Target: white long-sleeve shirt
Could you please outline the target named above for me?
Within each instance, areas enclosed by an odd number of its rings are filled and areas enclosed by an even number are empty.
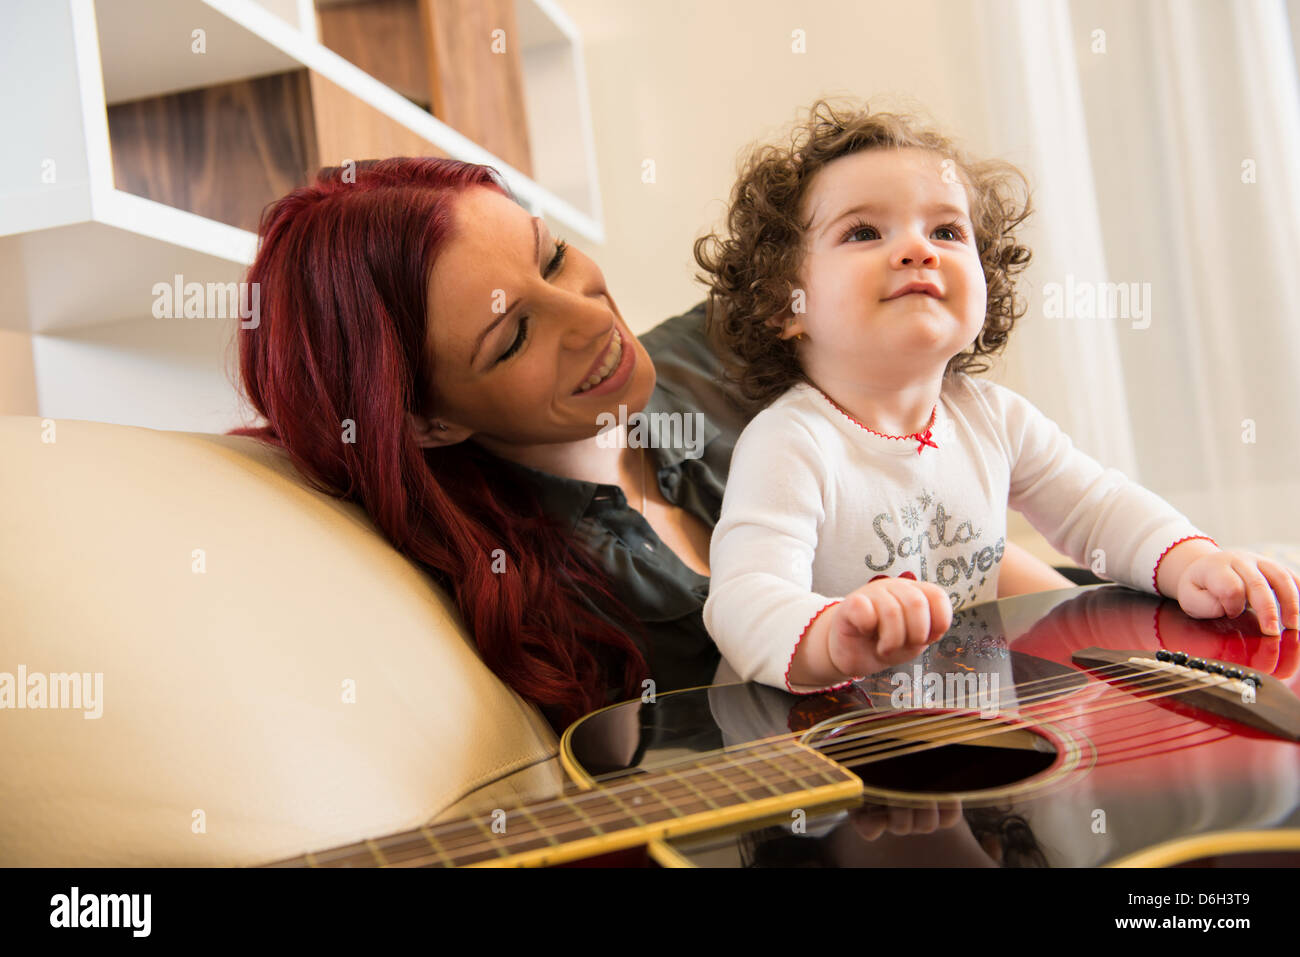
[[[906,572],[945,588],[955,609],[996,598],[1008,506],[1017,510],[1059,551],[1107,578],[1156,595],[1155,567],[1165,551],[1187,537],[1207,537],[1164,500],[1075,448],[1059,427],[1021,395],[995,383],[960,374],[945,380],[927,440],[884,436],[857,423],[818,388],[799,383],[756,416],[738,438],[710,551],[711,583],[703,614],[705,626],[739,676],[799,693],[823,689],[789,684],[786,677],[798,642],[817,613],[879,575],[897,577]]]

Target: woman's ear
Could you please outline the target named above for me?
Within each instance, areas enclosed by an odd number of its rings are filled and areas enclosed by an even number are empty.
[[[418,445],[423,448],[432,448],[448,446],[460,443],[474,434],[472,430],[454,424],[407,412],[408,425],[415,437]]]

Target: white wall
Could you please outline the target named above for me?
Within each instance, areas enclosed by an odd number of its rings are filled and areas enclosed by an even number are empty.
[[[924,104],[939,124],[969,137],[971,147],[986,149],[983,94],[964,47],[974,10],[969,3],[939,0],[899,3],[829,0],[800,4],[779,0],[559,0],[583,34],[607,238],[603,248],[573,241],[599,263],[630,327],[641,332],[701,299],[701,287],[693,281],[692,241],[720,221],[742,146],[780,130],[820,94],[866,96],[885,105]],[[794,30],[804,30],[807,53],[792,52]],[[643,162],[654,160],[656,183],[642,183]]]
[[[720,223],[741,147],[779,131],[820,94],[851,94],[883,109],[918,102],[940,126],[977,154],[1007,158],[1027,172],[1039,211],[1024,233],[1035,259],[1022,280],[1030,307],[991,377],[1028,396],[1093,456],[1156,491],[1227,545],[1300,540],[1300,451],[1300,408],[1290,373],[1300,361],[1300,318],[1286,278],[1296,272],[1294,113],[1295,76],[1283,76],[1300,23],[1300,0],[924,0],[902,4],[877,0],[663,0],[559,0],[584,35],[607,239],[600,249],[578,242],[600,265],[631,328],[643,331],[700,300],[691,242]],[[1041,290],[1071,274],[1094,281],[1151,283],[1156,322],[1139,332],[1122,322],[1069,322],[1045,315]],[[1266,157],[1267,177],[1243,191],[1237,166],[1244,157]],[[1012,515],[1011,533],[1050,554],[1024,521]],[[1246,445],[1241,437],[1244,419],[1258,423],[1259,441]],[[794,30],[805,31],[807,53],[791,52]],[[656,162],[656,183],[641,182],[644,160]],[[1093,50],[1095,29],[1106,30],[1106,53]]]

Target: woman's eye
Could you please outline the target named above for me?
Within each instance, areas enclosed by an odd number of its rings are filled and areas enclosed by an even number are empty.
[[[506,352],[501,355],[497,361],[499,363],[506,360],[515,354],[522,346],[527,338],[527,331],[529,320],[529,316],[525,316],[520,320],[519,329],[516,338]]]
[[[568,243],[562,239],[557,239],[556,246],[556,250],[553,257],[547,266],[543,274],[544,278],[548,278],[560,269],[564,262]]]
[[[520,320],[518,333],[513,343],[498,359],[498,363],[505,361],[518,352],[526,342],[529,319],[527,315]],[[548,278],[559,270],[563,266],[568,243],[560,238],[556,243],[556,251],[544,270],[543,277]]]

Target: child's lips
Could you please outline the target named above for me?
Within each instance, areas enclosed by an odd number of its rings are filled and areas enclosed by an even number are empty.
[[[910,283],[889,296],[885,301],[890,301],[910,295],[924,295],[938,299],[942,298],[937,287],[929,283]]]

